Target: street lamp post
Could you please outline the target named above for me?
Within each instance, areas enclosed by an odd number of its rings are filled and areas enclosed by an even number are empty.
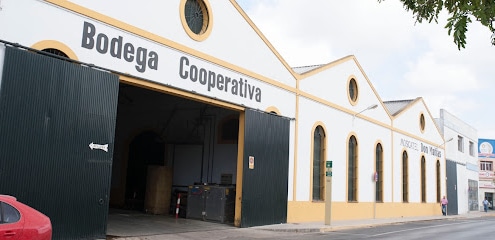
[[[369,106],[365,109],[364,109],[361,111],[353,115],[353,119],[354,118],[358,115],[365,111],[377,108],[379,106],[376,104],[374,104]]]
[[[374,109],[378,107],[378,105],[376,104],[375,104],[368,106],[368,107],[353,115],[352,124],[354,124],[354,120],[356,116],[368,110]]]

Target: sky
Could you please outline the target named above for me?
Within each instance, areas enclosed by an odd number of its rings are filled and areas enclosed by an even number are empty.
[[[477,130],[478,138],[495,139],[495,111],[490,111],[495,105],[495,46],[491,45],[491,31],[474,21],[468,27],[466,48],[459,50],[445,27],[448,15],[444,12],[437,23],[416,23],[411,12],[407,12],[399,0],[387,0],[380,3],[376,0],[313,0],[309,1],[295,0],[237,0],[237,2],[289,65],[293,67],[328,63],[349,55],[355,55],[363,70],[383,101],[423,98],[433,118],[439,118],[440,109],[444,109]]]

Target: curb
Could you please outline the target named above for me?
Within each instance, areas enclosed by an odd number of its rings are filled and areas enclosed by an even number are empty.
[[[414,219],[408,219],[410,220],[402,219],[397,221],[383,222],[371,223],[367,223],[352,225],[333,226],[311,227],[304,228],[300,227],[291,227],[291,226],[279,228],[252,228],[254,229],[270,231],[279,232],[287,232],[304,233],[327,232],[342,230],[371,227],[388,225],[399,224],[422,221],[433,221],[445,219],[465,219],[481,217],[488,216],[495,216],[495,212],[491,213],[490,212],[486,213],[480,212],[475,215],[473,214],[470,216],[469,214],[444,216],[434,217],[436,218]]]

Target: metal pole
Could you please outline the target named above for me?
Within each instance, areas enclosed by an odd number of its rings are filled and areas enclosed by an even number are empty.
[[[326,178],[325,197],[325,225],[330,225],[331,223],[331,211],[332,193],[331,195],[332,189],[332,161],[326,161]]]

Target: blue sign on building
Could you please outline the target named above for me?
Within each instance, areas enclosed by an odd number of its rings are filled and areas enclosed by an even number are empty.
[[[478,157],[493,158],[495,158],[494,149],[495,143],[495,139],[478,139]]]

